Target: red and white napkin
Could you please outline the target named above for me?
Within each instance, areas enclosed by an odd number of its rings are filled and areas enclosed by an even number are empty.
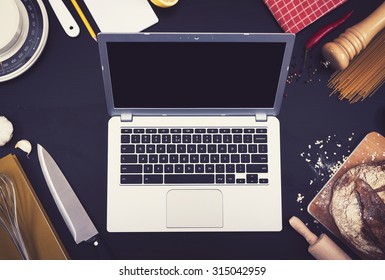
[[[330,11],[334,9],[347,1],[348,0],[263,0],[268,7],[279,24],[283,30],[287,33],[296,33],[312,23]]]

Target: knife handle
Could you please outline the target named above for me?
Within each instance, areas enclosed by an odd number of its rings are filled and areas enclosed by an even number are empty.
[[[98,253],[99,259],[104,260],[110,260],[112,259],[111,256],[108,251],[107,248],[99,235],[99,234],[96,235],[85,242],[92,246],[96,248]]]

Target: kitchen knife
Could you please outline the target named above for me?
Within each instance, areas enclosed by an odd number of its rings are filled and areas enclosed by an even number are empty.
[[[37,146],[38,156],[41,168],[49,189],[64,220],[74,239],[77,244],[84,241],[96,248],[101,259],[111,259],[111,258],[101,240],[97,230],[68,182],[64,175],[56,163],[50,155],[39,143]]]

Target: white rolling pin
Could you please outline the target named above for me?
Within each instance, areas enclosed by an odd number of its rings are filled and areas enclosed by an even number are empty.
[[[289,221],[290,225],[299,233],[303,236],[310,245],[308,249],[309,253],[319,260],[350,260],[351,258],[334,242],[325,234],[321,234],[319,237],[309,230],[307,226],[297,217],[293,216]]]

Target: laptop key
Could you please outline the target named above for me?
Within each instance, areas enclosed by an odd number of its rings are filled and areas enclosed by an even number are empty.
[[[145,143],[150,143],[151,141],[151,136],[148,134],[143,134],[142,137],[142,141],[140,142]]]
[[[180,157],[176,154],[171,154],[169,158],[169,162],[172,163],[178,163],[179,162],[178,157]]]
[[[120,180],[121,184],[141,184],[142,182],[142,175],[121,175],[121,176]]]
[[[135,151],[135,145],[121,145],[121,153],[134,153]]]
[[[141,141],[140,135],[138,134],[133,134],[131,137],[131,143],[140,143]]]
[[[267,135],[263,134],[259,135],[260,134],[255,134],[254,137],[254,143],[267,143]]]
[[[232,143],[232,135],[230,134],[227,134],[223,135],[223,143]]]
[[[225,175],[223,174],[217,174],[216,177],[216,183],[220,184],[225,183]]]
[[[260,144],[258,149],[259,153],[267,153],[268,151],[268,146],[265,144]]]
[[[160,143],[161,142],[161,138],[159,134],[153,134],[151,138],[152,138],[152,143]]]
[[[190,144],[188,145],[187,146],[187,152],[190,153],[196,153],[197,148],[196,145]]]
[[[217,151],[217,146],[214,144],[210,144],[207,146],[208,152],[209,153],[216,153]]]
[[[214,183],[214,174],[166,174],[165,177],[165,183],[168,184],[180,184],[184,183],[197,184],[210,183]]]
[[[164,172],[167,173],[173,173],[174,168],[172,164],[166,164],[164,167]]]
[[[256,174],[247,174],[246,179],[247,179],[247,183],[258,183],[258,175]]]
[[[222,135],[220,134],[217,134],[213,135],[213,143],[222,143]]]
[[[158,163],[158,155],[156,154],[153,154],[149,155],[149,163]]]
[[[231,159],[231,163],[238,163],[240,162],[240,158],[239,154],[232,154],[230,158]]]
[[[165,153],[166,151],[166,145],[162,144],[158,144],[157,146],[156,144],[156,152],[159,153]]]
[[[182,137],[182,142],[185,143],[191,143],[192,139],[192,136],[189,134],[184,134]]]
[[[195,172],[198,173],[204,173],[204,165],[202,164],[198,164],[196,165],[195,166]]]
[[[155,145],[151,145],[153,144],[149,145],[146,145],[146,153],[155,153]]]
[[[225,165],[223,164],[217,164],[215,165],[216,173],[224,173],[225,171]]]
[[[188,173],[194,173],[194,165],[192,164],[186,164],[185,167],[185,172]]]
[[[175,173],[183,173],[184,167],[182,164],[177,164],[173,167],[175,167]]]
[[[144,167],[144,173],[153,173],[153,165],[149,164],[145,164]]]
[[[163,182],[163,175],[155,175],[151,174],[148,174],[144,175],[144,184],[162,184]]]
[[[226,177],[226,183],[230,183],[231,184],[235,183],[235,175],[233,174],[227,174]]]
[[[246,168],[247,173],[267,173],[268,171],[268,165],[266,164],[248,164],[247,163]]]
[[[267,163],[268,161],[268,159],[267,154],[255,154],[251,155],[251,162],[254,163]]]
[[[155,164],[154,167],[154,173],[163,173],[163,165],[159,164]]]
[[[121,163],[136,163],[137,161],[137,155],[133,154],[134,155],[121,155]]]
[[[176,145],[174,144],[168,144],[167,147],[167,153],[171,154],[175,154],[176,152]]]
[[[136,153],[145,153],[145,145],[139,144],[137,145],[136,146]]]
[[[121,135],[121,143],[130,143],[130,137],[131,139],[130,135]]]
[[[257,145],[255,144],[249,144],[248,147],[249,153],[257,153],[258,149],[257,151]]]
[[[236,143],[242,143],[243,141],[243,136],[240,134],[237,134],[233,135],[233,142]]]
[[[147,163],[148,161],[148,155],[146,154],[140,154],[139,157],[139,163]]]
[[[138,164],[123,164],[125,165],[121,165],[121,173],[142,173],[142,165]]]

